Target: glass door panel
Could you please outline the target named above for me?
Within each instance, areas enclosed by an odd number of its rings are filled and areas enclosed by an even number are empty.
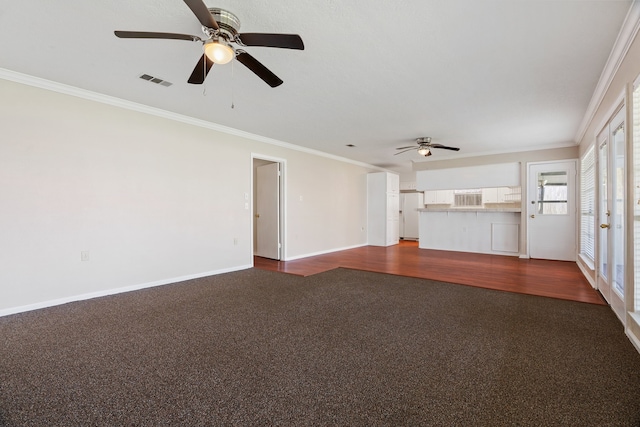
[[[624,296],[624,286],[625,226],[624,216],[625,210],[625,138],[623,124],[613,132],[613,160],[615,173],[611,178],[615,181],[612,183],[614,199],[611,223],[614,243],[613,248],[612,283],[614,290],[620,294],[620,298]]]
[[[599,181],[600,185],[599,198],[599,221],[601,225],[599,236],[599,273],[606,282],[608,276],[608,229],[602,226],[609,223],[610,210],[609,210],[607,185],[608,179],[608,143],[606,142],[600,146],[599,153]]]

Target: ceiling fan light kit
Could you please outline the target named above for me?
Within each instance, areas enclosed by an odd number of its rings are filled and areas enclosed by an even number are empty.
[[[418,154],[425,157],[431,156],[433,148],[445,149],[455,151],[459,151],[461,148],[445,146],[441,144],[432,143],[430,137],[422,137],[415,140],[417,145],[413,146],[398,147],[397,150],[402,150],[394,154],[395,155],[401,154],[410,151],[417,150]]]
[[[428,147],[420,147],[418,150],[418,154],[422,155],[422,156],[426,157],[431,155],[431,152]]]
[[[232,46],[221,42],[217,40],[209,40],[205,42],[204,51],[208,58],[212,61],[217,64],[226,64],[230,62],[235,56],[235,52]]]
[[[192,41],[203,43],[203,53],[188,80],[192,84],[202,84],[214,64],[227,64],[235,58],[271,87],[277,87],[284,82],[247,52],[241,49],[234,48],[233,43],[242,47],[255,46],[304,50],[304,44],[300,36],[295,34],[251,33],[239,34],[240,21],[234,13],[218,8],[208,8],[202,0],[183,0],[202,25],[202,31],[207,38],[184,34],[153,32],[121,31],[114,31],[115,35],[120,38],[153,39],[166,39]]]

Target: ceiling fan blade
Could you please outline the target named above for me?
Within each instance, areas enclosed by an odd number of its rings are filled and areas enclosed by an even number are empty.
[[[191,10],[203,26],[214,29],[218,30],[219,26],[205,4],[204,4],[202,0],[183,0],[186,4]]]
[[[411,146],[401,147],[396,148],[396,150],[415,149],[419,148],[420,147],[413,145],[415,146]]]
[[[171,33],[157,32],[150,32],[128,31],[114,31],[115,35],[120,38],[148,39],[171,39],[193,41],[203,41],[200,37],[184,34]]]
[[[249,54],[246,51],[238,50],[237,60],[248,68],[265,82],[272,87],[276,87],[282,84],[284,82],[262,64]]]
[[[415,150],[419,147],[410,147],[410,148],[403,150],[405,151],[400,151],[394,154],[394,155],[398,155],[406,152]],[[405,148],[407,148],[406,146]]]
[[[191,75],[188,80],[188,83],[193,84],[202,84],[214,63],[207,56],[203,54],[193,71]]]
[[[454,147],[445,146],[440,144],[429,144],[429,147],[434,148],[445,149],[449,150],[458,151],[460,150],[460,148]]]
[[[243,33],[239,35],[241,43],[247,46],[257,46],[281,48],[304,50],[304,44],[300,36],[296,34],[284,34],[262,33]]]

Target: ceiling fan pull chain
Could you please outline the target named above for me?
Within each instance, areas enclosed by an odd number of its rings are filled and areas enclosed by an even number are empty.
[[[234,109],[234,64],[235,61],[231,61],[231,109]]]
[[[203,56],[203,74],[206,78],[207,72],[207,61],[206,57]],[[207,94],[206,93],[207,86],[203,80],[202,84],[203,90],[203,95],[205,98]]]

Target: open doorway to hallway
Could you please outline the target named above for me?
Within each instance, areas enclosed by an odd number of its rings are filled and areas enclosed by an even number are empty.
[[[283,246],[284,216],[283,202],[284,186],[284,164],[283,160],[264,157],[255,155],[252,159],[253,196],[253,254],[257,256],[277,260],[282,259],[284,254]]]

